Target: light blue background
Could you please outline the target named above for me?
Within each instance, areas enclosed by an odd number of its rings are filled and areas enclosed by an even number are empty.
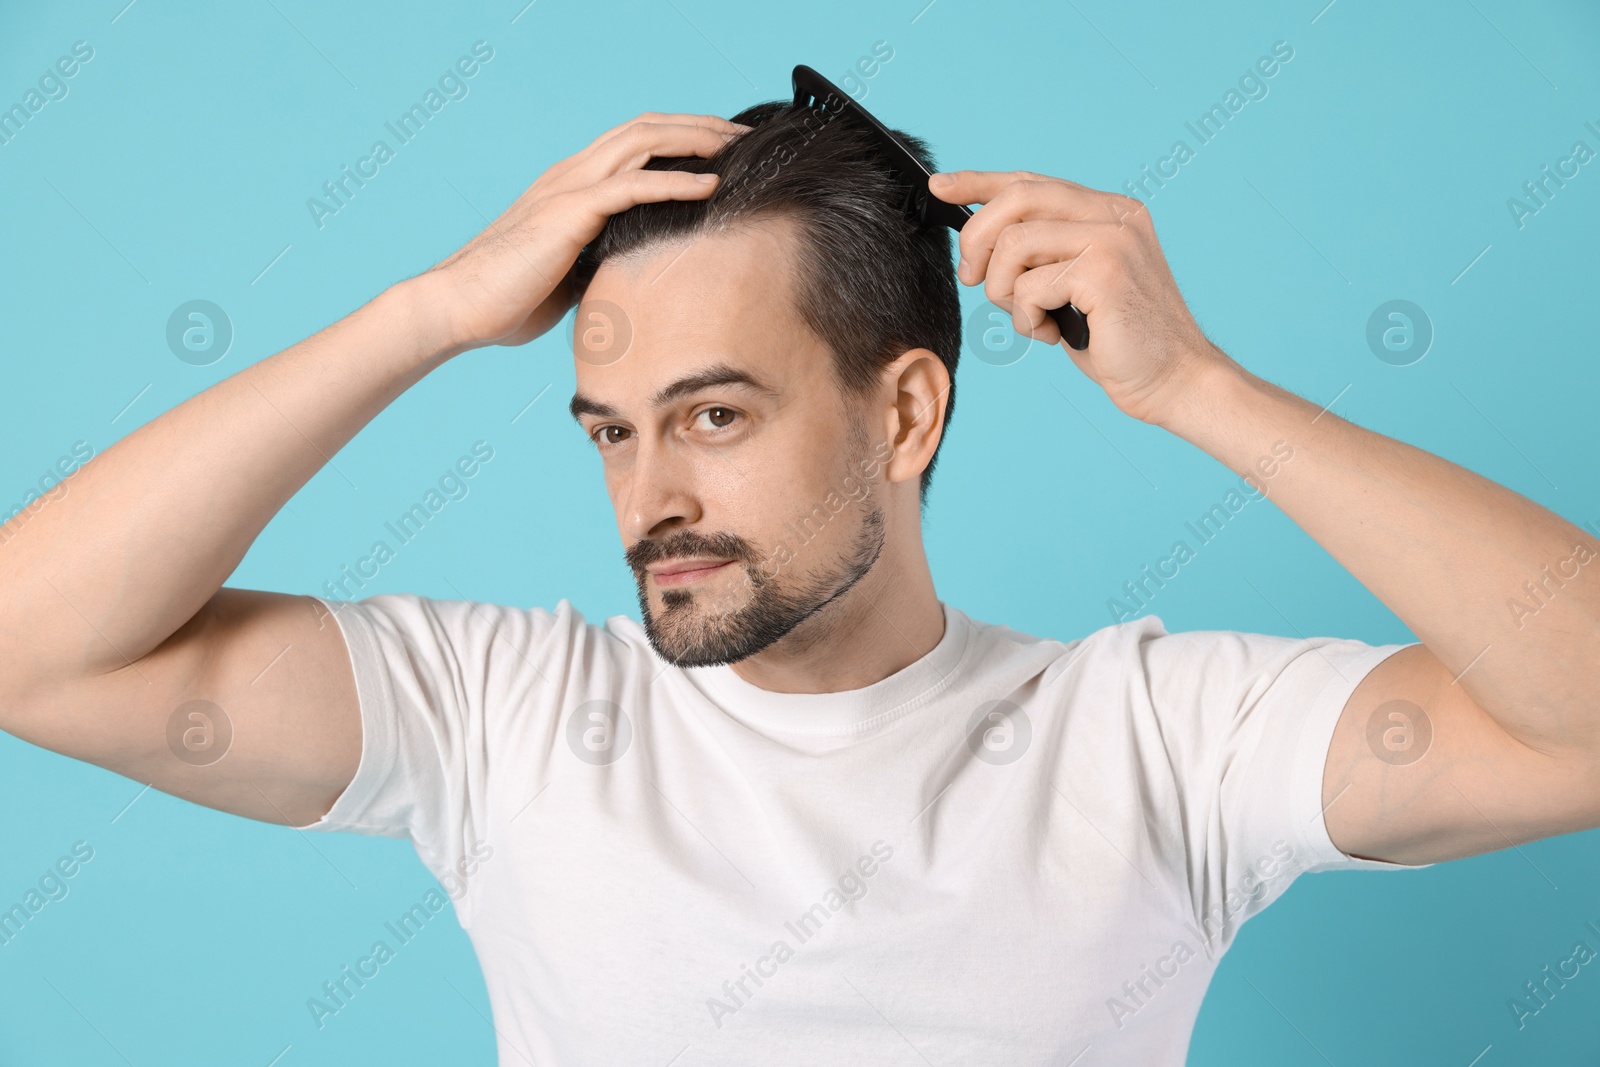
[[[1600,228],[1600,164],[1591,164],[1520,230],[1505,202],[1600,121],[1594,5],[1470,0],[1191,4],[911,1],[754,6],[722,0],[344,5],[258,0],[225,5],[108,2],[0,8],[0,106],[10,106],[78,39],[95,57],[0,153],[1,500],[8,508],[77,439],[98,450],[212,383],[306,336],[458,247],[495,215],[546,167],[644,109],[724,113],[788,93],[788,69],[802,61],[837,79],[879,39],[895,48],[866,101],[884,120],[930,138],[945,167],[1029,168],[1114,190],[1155,160],[1277,40],[1293,45],[1294,60],[1150,202],[1169,261],[1202,327],[1245,366],[1359,423],[1450,458],[1582,523],[1600,519],[1594,480],[1595,235]],[[0,905],[9,906],[79,839],[96,856],[0,955],[0,1064],[491,1063],[494,1050],[483,987],[467,938],[449,918],[435,922],[319,1033],[304,1003],[433,883],[406,842],[293,832],[212,812],[0,735]],[[1415,872],[1310,875],[1244,930],[1214,981],[1194,1035],[1191,1064],[1593,1063],[1600,978],[1590,967],[1519,1033],[1505,1002],[1600,920],[1595,835],[1583,833]],[[444,366],[379,417],[268,526],[229,585],[315,593],[479,438],[496,448],[493,462],[367,589],[547,606],[567,596],[592,620],[638,610],[595,458],[562,411],[574,374],[564,331],[521,349],[480,350]],[[1067,639],[1110,623],[1106,602],[1236,479],[1188,443],[1122,416],[1058,351],[1038,346],[1011,367],[963,359],[958,404],[928,512],[926,537],[940,596],[978,618]],[[1274,507],[1253,505],[1160,593],[1154,608],[1172,631],[1207,628],[1411,640],[1397,619]],[[480,38],[496,56],[411,144],[319,231],[305,203]],[[164,343],[168,314],[196,297],[225,307],[237,331],[229,354],[207,368],[179,362]],[[1382,363],[1365,344],[1368,314],[1395,297],[1421,304],[1437,331],[1430,353],[1411,367]]]

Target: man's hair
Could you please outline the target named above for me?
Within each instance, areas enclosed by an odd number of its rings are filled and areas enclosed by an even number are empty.
[[[572,279],[581,294],[606,258],[654,250],[666,242],[709,234],[764,217],[794,217],[799,224],[795,305],[800,318],[832,350],[835,378],[847,398],[863,397],[880,382],[881,369],[912,347],[935,352],[950,374],[939,443],[920,479],[922,507],[953,410],[961,336],[959,297],[951,256],[951,231],[945,226],[919,225],[900,205],[904,189],[891,179],[891,165],[856,116],[773,101],[750,106],[730,120],[753,127],[708,157],[667,157],[650,159],[644,169],[713,172],[722,176],[717,189],[705,200],[647,202],[610,217],[599,235],[578,256]],[[895,130],[930,171],[937,169],[926,141]]]

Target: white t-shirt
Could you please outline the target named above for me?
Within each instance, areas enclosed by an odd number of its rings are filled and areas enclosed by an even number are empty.
[[[482,965],[504,1065],[972,1064],[1179,1067],[1209,979],[1241,922],[1277,898],[1298,873],[1339,868],[1407,869],[1341,854],[1329,839],[1321,813],[1321,779],[1333,726],[1357,682],[1400,646],[1209,631],[1168,634],[1151,615],[1063,643],[976,621],[946,604],[944,637],[924,658],[867,688],[823,694],[772,693],[745,682],[729,667],[675,669],[653,653],[639,624],[622,615],[593,626],[563,598],[553,611],[390,594],[328,605],[350,647],[365,737],[356,777],[316,828],[410,837],[424,863],[445,882]]]

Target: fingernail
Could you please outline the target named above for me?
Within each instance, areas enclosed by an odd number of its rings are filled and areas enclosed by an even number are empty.
[[[954,179],[951,174],[941,172],[935,174],[930,177],[929,182],[930,186],[944,186],[950,184]]]
[[[718,179],[718,175],[713,173],[704,173],[696,175],[697,180],[704,183],[710,183],[714,182]]]
[[[958,276],[964,279],[970,274],[970,267],[968,263],[964,258],[960,258],[957,265]]]

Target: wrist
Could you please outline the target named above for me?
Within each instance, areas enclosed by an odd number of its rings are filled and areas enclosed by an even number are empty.
[[[1192,442],[1216,426],[1229,412],[1238,410],[1240,392],[1248,390],[1252,375],[1219,348],[1207,341],[1203,350],[1196,351],[1175,369],[1164,392],[1164,397],[1153,413],[1143,420]]]
[[[394,284],[381,294],[377,302],[383,305],[385,313],[402,328],[411,341],[411,351],[419,365],[425,369],[430,369],[467,350],[477,346],[460,336],[452,317],[448,312],[449,302],[441,292],[438,274],[432,270]]]

